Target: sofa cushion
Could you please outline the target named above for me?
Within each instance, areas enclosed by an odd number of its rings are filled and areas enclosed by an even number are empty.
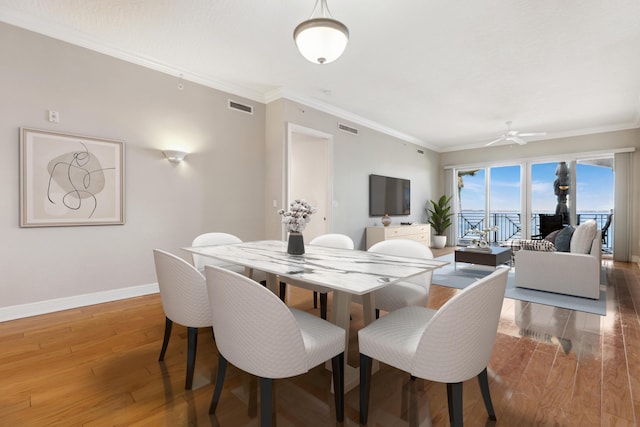
[[[570,250],[571,239],[575,229],[570,225],[563,228],[558,234],[555,239],[555,243],[556,251],[561,252],[569,252]]]
[[[539,251],[552,252],[556,250],[554,243],[543,239],[544,240],[520,240],[520,248],[523,250],[530,250]]]
[[[543,239],[544,240],[546,240],[555,244],[555,240],[557,237],[557,235],[561,232],[561,228],[560,230],[556,230],[552,232]]]
[[[577,227],[574,232],[570,242],[570,253],[590,254],[592,243],[597,231],[597,225],[595,220],[589,220]]]

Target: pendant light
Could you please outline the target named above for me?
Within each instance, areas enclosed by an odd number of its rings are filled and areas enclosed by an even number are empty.
[[[317,0],[310,18],[297,26],[294,31],[293,36],[301,55],[311,62],[319,64],[326,64],[332,62],[340,57],[345,50],[349,37],[349,32],[346,26],[340,22],[332,18],[325,0]]]

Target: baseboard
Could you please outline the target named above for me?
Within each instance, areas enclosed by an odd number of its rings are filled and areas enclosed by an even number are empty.
[[[24,318],[49,313],[81,307],[113,301],[140,296],[151,294],[160,292],[157,283],[150,284],[99,292],[49,300],[19,305],[0,308],[0,322]]]

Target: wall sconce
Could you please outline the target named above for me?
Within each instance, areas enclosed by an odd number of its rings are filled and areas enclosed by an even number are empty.
[[[170,150],[164,150],[163,152],[168,161],[172,162],[173,163],[178,163],[184,160],[185,157],[188,153],[182,151]]]

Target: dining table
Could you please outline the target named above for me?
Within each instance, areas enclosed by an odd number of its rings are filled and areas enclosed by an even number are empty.
[[[221,245],[190,247],[183,248],[185,251],[245,267],[246,275],[251,277],[253,270],[259,270],[266,274],[267,287],[278,295],[280,282],[317,285],[333,291],[332,305],[329,320],[346,331],[345,354],[346,362],[349,345],[350,314],[352,295],[360,295],[362,299],[364,325],[375,321],[375,291],[391,284],[448,265],[448,261],[431,259],[404,257],[358,250],[340,249],[306,244],[304,254],[292,255],[287,253],[287,242],[278,240],[263,240]],[[345,364],[345,392],[358,384],[358,369]]]

